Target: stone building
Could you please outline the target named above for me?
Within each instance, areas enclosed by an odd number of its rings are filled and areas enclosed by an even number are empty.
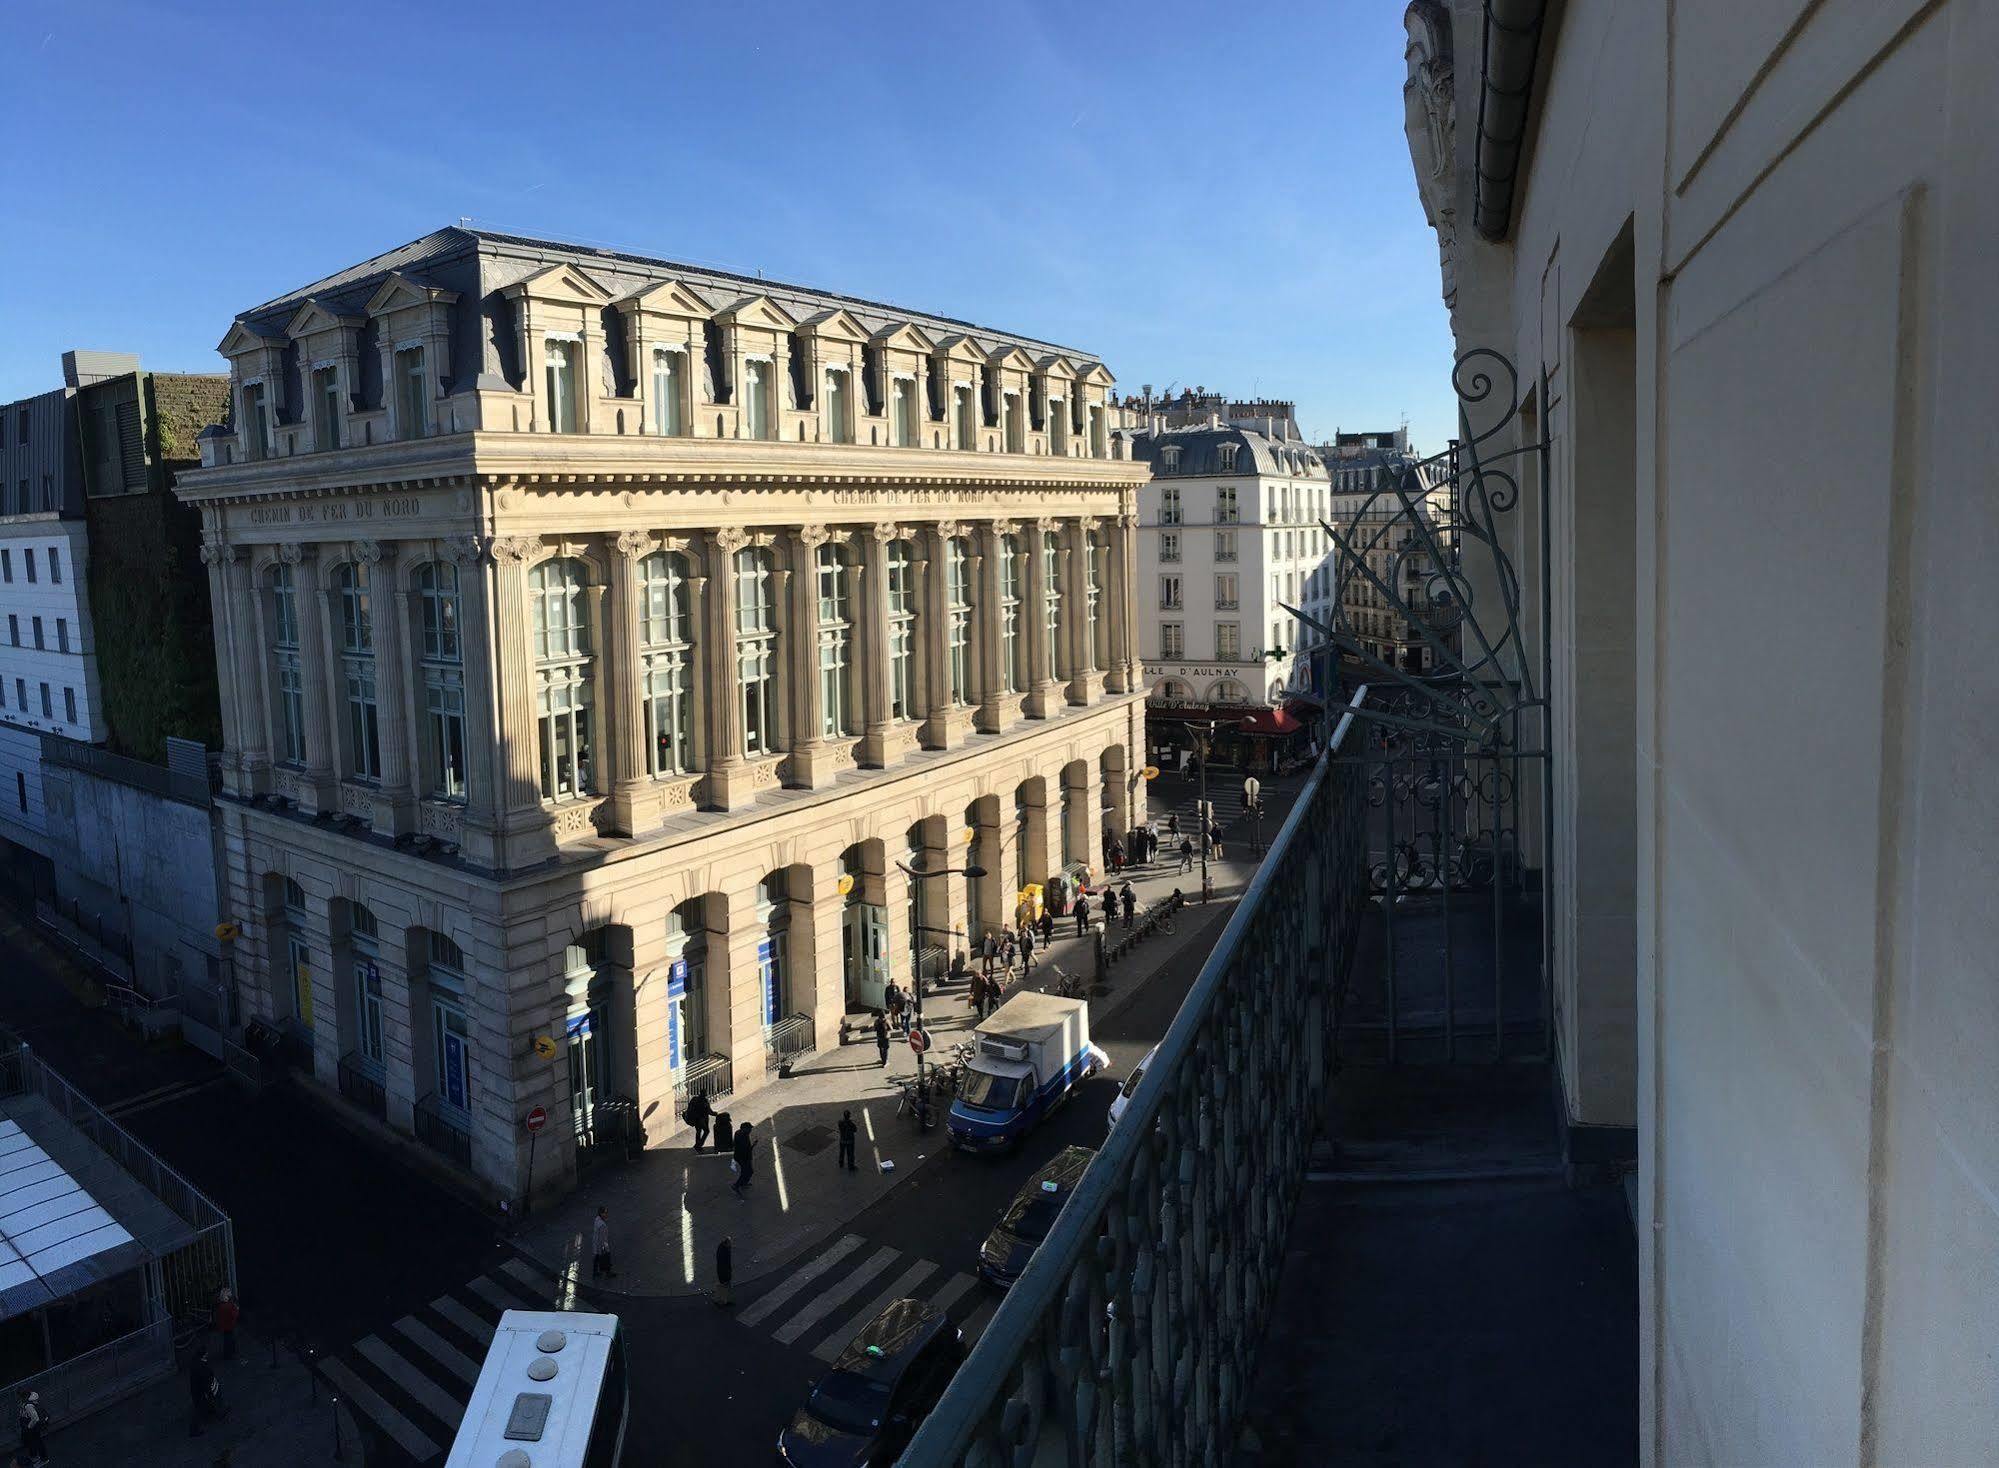
[[[689,1088],[752,1090],[794,1049],[836,1042],[844,1016],[1012,913],[1017,889],[1097,850],[1104,823],[1123,829],[1135,794],[1143,711],[1131,616],[1139,465],[1113,436],[1104,365],[1066,348],[880,304],[645,258],[453,227],[242,314],[220,344],[234,377],[234,421],[205,435],[204,468],[182,476],[179,493],[202,511],[224,694],[224,838],[243,998],[320,1081],[506,1194],[526,1189],[524,1114],[545,1107],[533,1187],[560,1186],[585,1152],[637,1121],[654,1140],[672,1130]],[[936,872],[975,864],[986,875],[910,881],[900,866]]]
[[[1453,637],[1449,615],[1431,615],[1430,597],[1439,584],[1431,544],[1443,547],[1450,515],[1436,500],[1447,477],[1443,465],[1414,453],[1405,428],[1384,432],[1339,432],[1318,450],[1329,475],[1330,522],[1366,566],[1365,572],[1354,566],[1342,577],[1339,552],[1332,552],[1315,588],[1320,605],[1330,614],[1332,598],[1339,596],[1338,627],[1385,665],[1414,673],[1430,673],[1439,662],[1432,639]],[[1395,486],[1410,494],[1412,506],[1405,510]],[[1428,621],[1429,637],[1417,624],[1419,617]]]
[[[1641,1459],[1647,1463],[1964,1464],[1991,1460],[1999,1426],[1991,1363],[1999,1328],[1999,1018],[1995,747],[1999,667],[1982,632],[1992,600],[1999,503],[1992,490],[1999,231],[1991,141],[1999,132],[1999,10],[1978,3],[1545,5],[1539,0],[1418,0],[1407,9],[1407,131],[1461,357],[1459,394],[1485,404],[1486,459],[1551,492],[1524,495],[1504,538],[1531,647],[1550,650],[1553,755],[1547,861],[1558,1060],[1572,1155],[1622,1139],[1636,1154]]]

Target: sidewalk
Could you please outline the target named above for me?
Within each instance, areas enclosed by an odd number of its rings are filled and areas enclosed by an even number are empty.
[[[211,1344],[210,1359],[217,1372],[228,1417],[207,1425],[202,1436],[189,1437],[190,1399],[186,1369],[72,1424],[57,1422],[48,1439],[51,1468],[84,1468],[88,1465],[144,1464],[149,1468],[210,1468],[225,1462],[232,1468],[283,1468],[306,1463],[365,1464],[360,1437],[344,1403],[337,1408],[325,1383],[315,1384],[305,1366],[287,1350],[279,1350],[279,1365],[273,1369],[271,1344],[244,1329],[238,1330],[238,1354],[234,1360],[222,1361],[219,1346]],[[339,1415],[339,1453],[335,1454],[336,1410]]]
[[[941,1119],[925,1134],[900,1115],[897,1082],[915,1073],[915,1058],[902,1038],[894,1039],[885,1070],[871,1035],[805,1058],[789,1078],[775,1079],[748,1096],[723,1098],[733,1124],[751,1121],[757,1141],[754,1179],[742,1200],[731,1194],[734,1177],[727,1153],[691,1151],[692,1132],[682,1125],[639,1158],[591,1177],[569,1197],[535,1212],[514,1240],[523,1252],[579,1287],[638,1297],[691,1296],[712,1287],[714,1248],[726,1233],[731,1239],[738,1287],[774,1270],[866,1209],[951,1144]],[[1256,868],[1244,839],[1223,841],[1231,860],[1209,863],[1217,900],[1199,908],[1199,868],[1182,875],[1177,854],[1128,873],[1141,912],[1179,888],[1190,904],[1176,921],[1176,935],[1154,934],[1113,967],[1092,1001],[1092,1022],[1101,1026],[1189,943],[1214,941],[1227,911]],[[1027,988],[1053,987],[1057,971],[1093,979],[1098,917],[1088,938],[1076,937],[1073,919],[1058,920],[1051,950],[1038,950]],[[967,983],[934,983],[926,989],[923,1018],[941,1053],[973,1027]],[[608,1208],[616,1279],[594,1282],[589,1278],[591,1222],[599,1205]],[[837,1169],[837,1122],[849,1107],[859,1128],[855,1173]],[[1271,793],[1287,801],[1297,781]]]

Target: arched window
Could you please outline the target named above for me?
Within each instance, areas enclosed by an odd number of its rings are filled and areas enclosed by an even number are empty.
[[[1000,623],[1001,639],[999,671],[1003,687],[1010,692],[1020,691],[1026,681],[1021,663],[1023,646],[1019,625],[1022,595],[1023,560],[1018,537],[1010,534],[1003,537],[1000,543]]]
[[[594,790],[591,734],[594,695],[586,569],[579,559],[560,559],[539,563],[530,573],[537,680],[537,702],[543,799],[553,801],[572,799]]]
[[[914,556],[913,546],[905,539],[888,544],[886,551],[887,592],[891,670],[891,714],[894,719],[907,720],[915,717],[915,662],[914,658],[916,610]]]
[[[378,1069],[383,1063],[385,1053],[382,981],[379,966],[379,931],[376,917],[366,905],[355,903],[350,908],[349,948],[355,997],[355,1049],[360,1058]]]
[[[1218,704],[1245,704],[1250,701],[1246,687],[1237,680],[1223,679],[1216,682],[1209,691],[1209,701]]]
[[[652,353],[652,391],[657,432],[666,436],[680,436],[685,433],[683,399],[687,377],[685,351],[657,347]]]
[[[702,917],[702,901],[698,898],[678,905],[667,916],[667,944],[669,1024],[669,1064],[680,1072],[708,1054],[707,987],[705,981],[707,936]]]
[[[465,959],[460,947],[446,935],[432,930],[427,938],[426,977],[430,1002],[435,1094],[450,1121],[462,1128],[468,1126],[472,1091],[471,1031],[465,1007],[467,983]]]
[[[952,538],[946,544],[947,656],[950,698],[953,704],[962,707],[970,702],[972,697],[971,626],[971,572],[968,546],[963,538]]]
[[[365,563],[349,562],[338,567],[336,582],[340,612],[340,633],[347,715],[346,726],[349,773],[359,780],[379,780],[381,773],[375,655],[372,629],[370,568]]]
[[[287,764],[302,765],[307,760],[303,710],[303,680],[294,567],[281,561],[271,568],[270,589],[272,652],[275,670],[275,720],[280,759]]]
[[[851,614],[850,571],[841,545],[828,542],[817,547],[815,557],[818,639],[817,653],[821,700],[821,735],[839,737],[853,733],[853,702],[850,692]]]
[[[290,1019],[309,1036],[314,1022],[312,962],[307,933],[307,896],[301,884],[294,878],[286,877],[283,884],[283,916],[284,940],[272,953],[273,964],[284,964],[283,975],[273,973],[274,989],[281,994],[288,994],[291,1002]]]
[[[465,795],[465,728],[459,567],[450,561],[434,561],[417,568],[415,584],[421,619],[419,658],[423,690],[425,729],[424,755],[427,786],[434,796],[457,800]]]
[[[686,558],[676,551],[648,555],[638,566],[640,593],[640,641],[643,679],[642,696],[649,773],[656,777],[684,773],[692,768],[691,627],[691,589]]]
[[[751,756],[777,751],[777,666],[778,644],[774,565],[768,549],[750,547],[737,551],[734,562],[736,601],[736,654],[741,703],[743,752]]]
[[[1048,669],[1051,676],[1059,678],[1067,675],[1066,659],[1062,655],[1060,629],[1063,598],[1060,570],[1061,562],[1058,535],[1054,532],[1044,532],[1042,538],[1043,578],[1045,610],[1044,632]]]
[[[765,933],[758,948],[758,965],[761,984],[763,1025],[767,1028],[776,1024],[790,1012],[788,957],[788,933],[790,913],[784,872],[771,873],[757,888],[755,914]]]

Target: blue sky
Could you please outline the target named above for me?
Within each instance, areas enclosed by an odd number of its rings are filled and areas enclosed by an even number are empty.
[[[1409,423],[1420,447],[1435,450],[1451,430],[1448,327],[1402,134],[1402,0],[1337,0],[1289,5],[865,4],[425,5],[8,0],[0,25],[0,402],[56,385],[64,347],[136,350],[155,368],[205,369],[235,312],[465,216],[493,228],[587,240],[910,305],[1099,352],[1127,391],[1178,384],[1295,399],[1308,434]]]

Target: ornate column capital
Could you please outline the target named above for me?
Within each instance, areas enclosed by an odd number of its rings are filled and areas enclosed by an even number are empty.
[[[651,551],[655,543],[653,537],[645,532],[633,529],[626,529],[618,534],[614,542],[615,548],[622,558],[635,559]]]
[[[1079,533],[1086,534],[1097,527],[1100,522],[1099,517],[1086,515],[1080,517],[1074,522]]]
[[[723,553],[732,555],[750,544],[750,534],[739,527],[724,527],[711,533],[712,543]]]
[[[311,562],[317,559],[318,548],[316,544],[308,543],[288,542],[280,545],[278,549],[279,556],[283,563],[293,566]]]
[[[540,551],[543,542],[536,536],[505,536],[492,538],[487,548],[495,564],[513,565],[523,563]]]
[[[243,547],[213,542],[208,542],[201,547],[200,556],[203,564],[212,567],[225,567],[244,558],[245,553]]]
[[[800,527],[795,533],[800,543],[808,549],[814,549],[831,539],[831,532],[822,524],[811,524]]]
[[[440,544],[439,551],[444,558],[462,567],[478,564],[485,552],[485,545],[477,535],[464,535],[449,538]]]
[[[876,544],[885,545],[902,537],[901,527],[895,523],[885,522],[876,522],[869,528],[869,533]]]
[[[956,537],[961,533],[963,528],[959,522],[952,520],[941,520],[934,523],[934,531],[940,539],[948,539]]]
[[[359,563],[372,566],[379,563],[384,557],[384,548],[381,542],[371,538],[365,538],[350,542],[350,554],[353,560]]]
[[[1037,518],[1032,522],[1036,530],[1044,534],[1052,533],[1060,527],[1061,522],[1054,517],[1042,516]]]
[[[1005,518],[999,518],[988,522],[991,532],[996,536],[1003,536],[1015,533],[1019,528],[1019,522]]]

